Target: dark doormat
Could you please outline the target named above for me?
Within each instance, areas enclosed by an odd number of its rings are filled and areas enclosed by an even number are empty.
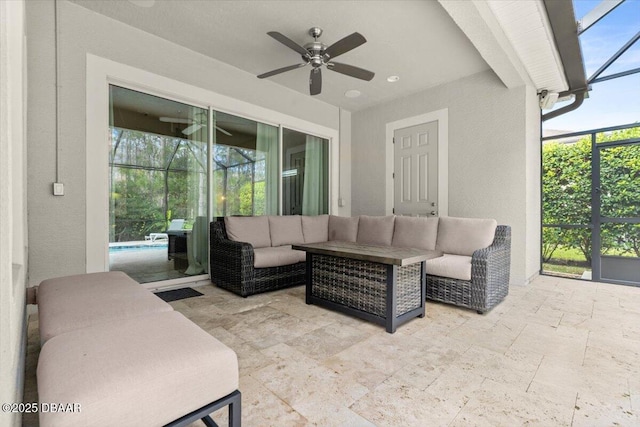
[[[170,302],[179,300],[193,297],[202,296],[203,294],[191,288],[186,287],[188,288],[184,288],[166,291],[158,292],[154,294],[166,302]]]

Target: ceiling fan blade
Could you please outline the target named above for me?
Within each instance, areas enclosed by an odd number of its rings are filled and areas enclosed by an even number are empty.
[[[353,77],[364,80],[368,81],[372,80],[375,75],[375,73],[361,68],[346,64],[334,62],[327,63],[327,68],[330,70]]]
[[[310,73],[309,86],[310,84],[310,95],[316,95],[321,93],[322,83],[322,77],[320,68],[313,68]]]
[[[308,56],[309,52],[306,49],[290,39],[279,32],[272,31],[267,33],[270,36],[281,43],[293,50],[297,52],[303,56]]]
[[[359,33],[355,32],[348,36],[347,36],[333,44],[326,49],[323,54],[330,58],[334,58],[347,52],[365,43],[366,39]]]
[[[232,137],[230,136],[234,136],[231,133],[217,126],[214,126],[215,129],[226,135]]]
[[[191,119],[167,117],[159,117],[160,122],[170,123],[191,124],[195,121]]]
[[[307,65],[307,63],[300,63],[302,64],[298,64],[285,67],[274,70],[271,71],[257,76],[257,77],[261,79],[275,75],[295,69],[302,67]]]
[[[194,133],[204,126],[196,123],[191,125],[182,130],[182,133],[185,135],[190,135]]]

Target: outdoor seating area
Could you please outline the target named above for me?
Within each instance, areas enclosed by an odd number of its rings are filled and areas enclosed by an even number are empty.
[[[341,217],[332,215],[306,216],[293,216],[227,217],[211,223],[210,258],[212,269],[211,279],[214,284],[244,297],[257,293],[303,284],[307,273],[304,262],[311,263],[299,245],[327,242],[351,242],[363,245],[361,249],[366,255],[368,245],[381,254],[392,253],[392,248],[416,248],[424,256],[427,285],[425,297],[474,309],[481,313],[490,310],[508,295],[511,258],[511,228],[505,225],[498,226],[495,220],[487,219],[445,217],[441,218],[390,216]],[[319,253],[335,258],[348,259],[339,251],[324,251]],[[369,260],[365,254],[355,258],[365,261]]]

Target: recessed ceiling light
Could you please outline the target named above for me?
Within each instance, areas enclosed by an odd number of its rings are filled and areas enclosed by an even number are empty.
[[[360,96],[361,94],[361,92],[357,90],[353,89],[351,90],[347,90],[344,95],[348,98],[356,98]]]
[[[137,6],[142,7],[148,8],[153,6],[155,4],[155,0],[129,0],[129,2]]]
[[[392,83],[395,82],[399,81],[400,77],[396,75],[392,75],[388,77],[387,76],[387,81]]]

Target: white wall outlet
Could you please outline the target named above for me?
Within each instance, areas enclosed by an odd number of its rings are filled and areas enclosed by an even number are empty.
[[[53,195],[56,196],[63,196],[64,194],[64,184],[62,183],[53,183]]]
[[[338,200],[338,205],[339,207],[343,207],[345,206],[344,199],[345,198],[340,197]]]

